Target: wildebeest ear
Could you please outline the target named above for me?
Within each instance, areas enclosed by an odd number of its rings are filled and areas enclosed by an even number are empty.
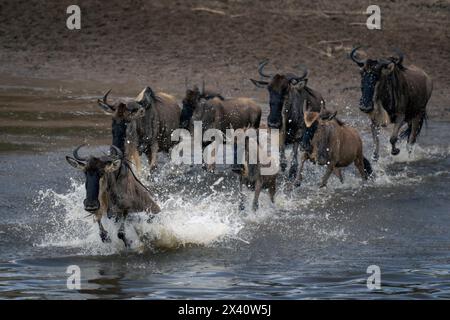
[[[121,167],[122,161],[123,160],[117,159],[115,160],[113,160],[111,164],[108,164],[105,168],[105,172],[109,173],[112,172],[116,171]]]
[[[257,87],[261,88],[265,88],[269,83],[266,81],[258,80],[250,79],[251,82]]]
[[[66,161],[73,167],[79,170],[84,170],[86,164],[73,158],[69,156],[66,156]]]
[[[393,72],[391,71],[393,71],[395,67],[395,63],[393,62],[385,66],[383,66],[382,70],[382,74],[387,75],[391,73]]]

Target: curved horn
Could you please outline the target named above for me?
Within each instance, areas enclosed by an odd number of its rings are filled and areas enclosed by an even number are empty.
[[[266,74],[263,72],[264,67],[270,62],[268,61],[270,60],[266,59],[262,61],[261,61],[258,67],[258,73],[259,73],[261,77],[270,78],[272,77],[272,75]]]
[[[86,145],[84,144],[83,144],[79,146],[73,151],[73,155],[76,160],[83,162],[87,162],[88,160],[88,159],[80,157],[78,153],[79,149],[80,149],[84,146]]]
[[[108,104],[107,100],[108,96],[112,90],[111,88],[110,90],[108,90],[101,100],[99,99],[98,98],[98,103],[101,107],[105,109],[109,109],[113,111],[115,111],[115,108],[111,105]]]
[[[291,74],[292,75],[287,75],[288,80],[290,81],[294,80],[298,82],[303,80],[307,78],[308,74],[309,73],[307,68],[305,67],[304,66],[303,74],[300,76],[295,75]]]
[[[360,60],[355,57],[356,51],[362,47],[360,46],[353,48],[350,54],[350,57],[358,66],[363,67],[366,62],[366,60]]]
[[[111,154],[114,149],[114,156],[115,156],[120,159],[123,159],[123,152],[117,147],[113,145],[111,145],[110,148],[111,152],[110,150]]]

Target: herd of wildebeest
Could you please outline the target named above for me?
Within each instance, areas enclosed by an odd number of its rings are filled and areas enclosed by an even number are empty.
[[[75,149],[72,157],[65,157],[70,165],[83,171],[85,175],[86,197],[84,201],[84,209],[93,215],[99,227],[102,242],[112,241],[101,222],[103,216],[114,217],[120,224],[117,235],[127,247],[131,244],[125,234],[125,220],[129,213],[137,212],[160,213],[160,208],[149,189],[141,183],[134,171],[140,169],[140,155],[145,154],[148,159],[150,170],[156,170],[158,152],[168,152],[174,145],[171,136],[175,129],[183,128],[192,131],[193,121],[202,121],[203,131],[212,128],[220,130],[253,128],[257,131],[264,127],[268,130],[278,129],[280,134],[279,160],[281,171],[286,171],[285,145],[291,144],[293,152],[288,175],[294,185],[299,186],[302,179],[302,171],[306,160],[327,167],[320,186],[324,186],[333,173],[343,182],[341,169],[354,163],[362,178],[366,180],[372,176],[371,164],[363,155],[363,145],[358,131],[336,117],[336,113],[327,109],[322,94],[309,87],[307,69],[300,75],[289,73],[268,74],[264,70],[269,60],[264,60],[258,66],[259,80],[250,79],[258,88],[268,88],[270,109],[266,124],[261,124],[261,108],[251,98],[229,98],[211,90],[196,87],[187,90],[181,109],[173,96],[146,87],[134,101],[119,101],[113,104],[108,101],[109,90],[98,102],[103,111],[112,116],[112,143],[109,155],[83,157],[79,154],[80,146]],[[376,161],[379,156],[379,129],[393,123],[393,129],[390,138],[392,156],[401,152],[396,145],[400,138],[406,138],[408,151],[415,142],[426,119],[426,106],[432,93],[432,79],[419,67],[403,65],[403,54],[399,51],[387,59],[360,59],[356,47],[350,52],[350,59],[358,65],[361,78],[361,96],[358,108],[369,116],[374,144],[372,160]],[[241,195],[239,208],[243,209],[244,199],[241,186],[246,185],[255,189],[253,209],[257,209],[260,189],[268,189],[272,203],[276,190],[276,175],[261,175],[259,163],[251,164],[244,160],[243,164],[233,164],[232,170],[240,176],[239,190]],[[303,154],[299,165],[298,154],[299,147]]]

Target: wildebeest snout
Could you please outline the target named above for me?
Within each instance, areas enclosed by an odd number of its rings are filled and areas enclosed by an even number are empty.
[[[89,212],[93,212],[97,211],[100,207],[100,204],[98,200],[96,199],[92,200],[86,199],[84,201],[84,209]]]
[[[373,99],[369,99],[361,98],[359,108],[362,111],[366,113],[372,112],[374,108],[374,104],[372,100]]]

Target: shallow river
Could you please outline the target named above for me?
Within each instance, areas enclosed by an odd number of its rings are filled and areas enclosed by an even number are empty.
[[[382,160],[373,165],[377,176],[374,182],[362,183],[353,167],[345,169],[345,183],[341,185],[334,176],[326,189],[317,188],[324,169],[307,164],[304,184],[299,188],[291,189],[285,177],[280,178],[275,206],[271,204],[266,193],[262,193],[259,212],[237,211],[236,177],[226,169],[212,174],[195,167],[173,167],[162,155],[159,172],[142,181],[155,191],[163,211],[151,224],[142,221],[136,213],[127,224],[127,232],[133,240],[133,248],[127,250],[115,235],[116,225],[107,219],[104,224],[114,238],[111,244],[103,244],[99,239],[97,227],[83,210],[84,186],[82,174],[70,168],[63,158],[72,151],[66,146],[43,152],[3,150],[0,155],[0,298],[158,298],[230,298],[294,299],[309,298],[450,298],[450,150],[448,139],[450,132],[448,123],[430,121],[411,157],[407,155],[403,145],[401,154],[395,158],[388,155],[386,131],[383,136]],[[75,264],[81,269],[81,290],[67,290],[67,267]],[[381,290],[367,289],[367,267],[377,264],[381,271]],[[364,144],[371,146],[368,131],[363,129]],[[92,152],[100,152],[104,147],[93,147]],[[253,196],[248,190],[248,203]]]

